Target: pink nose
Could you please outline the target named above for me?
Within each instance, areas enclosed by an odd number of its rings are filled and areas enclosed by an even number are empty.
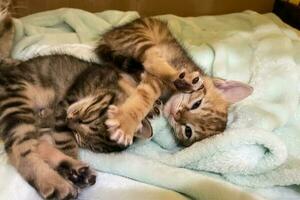
[[[175,121],[180,122],[181,120],[181,123],[184,119],[183,118],[185,114],[186,110],[187,112],[187,107],[181,107],[176,113],[174,117]]]
[[[75,116],[71,115],[67,116],[67,121],[70,122],[74,122],[75,120]]]
[[[177,111],[174,117],[175,121],[179,121],[181,117],[181,110],[180,110],[178,111]]]

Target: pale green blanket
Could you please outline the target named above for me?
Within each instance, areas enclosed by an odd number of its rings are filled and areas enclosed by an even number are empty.
[[[99,170],[128,177],[143,182],[177,191],[193,199],[258,199],[221,180],[221,178],[242,186],[258,187],[300,184],[300,125],[299,89],[300,39],[295,30],[287,27],[272,14],[260,15],[254,12],[248,11],[241,13],[219,16],[211,16],[184,18],[169,15],[160,17],[168,22],[170,28],[174,34],[182,43],[196,62],[204,68],[206,72],[215,76],[247,82],[254,87],[254,93],[244,101],[232,107],[228,129],[222,134],[197,143],[186,149],[179,148],[175,143],[171,133],[164,119],[158,119],[153,122],[155,133],[153,140],[149,141],[139,141],[126,151],[118,154],[95,154],[85,151],[81,151],[81,158],[90,163]],[[135,19],[139,15],[134,12],[126,12],[110,11],[94,14],[72,9],[61,9],[29,16],[15,21],[17,29],[16,38],[16,43],[13,53],[14,58],[26,59],[38,54],[47,54],[55,52],[69,53],[87,60],[97,60],[91,52],[99,36],[110,28]]]

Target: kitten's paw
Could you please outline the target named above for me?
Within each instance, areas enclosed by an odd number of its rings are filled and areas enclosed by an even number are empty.
[[[155,117],[159,117],[162,116],[163,112],[163,102],[159,99],[157,100],[156,100],[151,111],[148,113],[147,118],[152,119]]]
[[[203,86],[203,81],[199,72],[198,71],[192,72],[190,73],[185,70],[182,70],[179,74],[176,80],[173,82],[176,89],[183,92],[190,93],[194,91],[196,91],[202,88]]]
[[[133,140],[133,137],[130,136],[126,134],[125,133],[122,129],[118,129],[113,133],[111,134],[110,139],[117,142],[119,144],[123,146],[127,146],[132,144]]]
[[[93,185],[96,183],[96,174],[89,166],[82,162],[77,160],[67,160],[61,162],[58,167],[57,170],[63,177],[69,180],[75,185],[80,188],[83,188],[88,186]]]
[[[44,199],[51,199],[55,198],[60,200],[75,199],[77,198],[78,194],[78,189],[69,182],[68,181],[64,179],[56,173],[50,174],[44,173],[45,176],[42,180],[41,178],[39,182],[34,185]]]
[[[118,107],[113,105],[110,105],[107,112],[108,118],[105,122],[105,124],[107,127],[110,134],[110,138],[111,140],[116,142],[120,145],[125,146],[132,145],[134,132],[130,130],[132,129],[130,122],[128,123],[129,118]]]

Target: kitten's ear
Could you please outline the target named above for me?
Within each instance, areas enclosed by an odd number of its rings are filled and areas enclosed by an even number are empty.
[[[148,139],[152,137],[153,136],[153,132],[151,124],[149,120],[148,119],[144,119],[143,121],[142,119],[142,127],[136,132],[135,137],[144,139]]]
[[[226,100],[230,103],[235,103],[240,101],[251,95],[253,91],[253,87],[250,86],[250,85],[237,81],[220,79],[218,78],[214,78],[213,81],[215,87],[222,93]]]

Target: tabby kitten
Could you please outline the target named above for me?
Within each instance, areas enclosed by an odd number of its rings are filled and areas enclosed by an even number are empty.
[[[111,65],[99,65],[82,61],[71,56],[63,55],[53,55],[34,58],[14,66],[4,64],[0,68],[0,123],[1,137],[4,141],[6,151],[10,161],[27,181],[33,184],[43,197],[47,198],[53,195],[60,199],[77,197],[78,189],[95,183],[95,174],[87,165],[76,159],[78,151],[78,146],[97,152],[121,151],[125,147],[111,140],[104,122],[107,118],[107,109],[111,103],[117,104],[125,100],[134,88],[136,83],[128,76]],[[143,120],[138,132],[138,136],[150,137],[152,133],[151,125],[147,120]],[[51,181],[45,181],[45,177],[52,177]]]
[[[129,57],[136,62],[140,63],[145,72],[141,82],[130,96],[123,104],[110,106],[108,112],[108,119],[105,124],[109,127],[110,134],[110,138],[124,145],[128,145],[132,143],[133,136],[137,126],[140,122],[149,112],[152,107],[155,100],[162,96],[167,98],[168,94],[174,94],[174,88],[185,93],[179,93],[171,98],[166,103],[165,114],[168,118],[175,131],[175,135],[180,143],[187,146],[197,141],[216,134],[223,132],[226,126],[228,109],[229,105],[245,98],[251,94],[253,89],[249,86],[241,82],[219,79],[206,75],[192,60],[172,35],[168,28],[166,23],[152,18],[141,18],[120,27],[114,28],[103,35],[96,52],[104,62],[112,62],[118,64]],[[135,71],[131,67],[128,71]]]
[[[49,132],[43,127],[39,127],[34,124],[38,121],[42,123],[45,112],[40,112],[39,109],[33,109],[36,103],[41,103],[48,100],[47,91],[39,90],[38,84],[36,88],[31,85],[26,83],[27,79],[31,82],[35,81],[30,73],[22,73],[23,69],[13,67],[17,63],[8,58],[12,46],[14,29],[8,10],[10,1],[0,0],[0,39],[1,43],[0,52],[0,128],[0,138],[4,141],[5,147],[9,160],[16,168],[24,178],[36,188],[44,198],[56,197],[59,199],[65,199],[77,196],[78,192],[77,187],[83,187],[95,183],[95,176],[91,170],[83,163],[63,153],[57,149],[53,140],[54,135],[58,146],[63,148],[69,145],[74,145],[72,135],[63,133],[56,135],[54,132],[52,137],[42,133]],[[74,152],[66,152],[74,154]]]

